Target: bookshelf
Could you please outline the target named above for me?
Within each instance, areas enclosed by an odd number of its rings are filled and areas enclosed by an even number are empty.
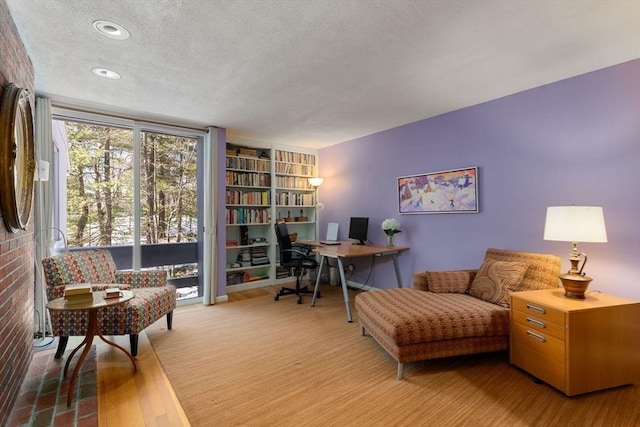
[[[226,184],[225,195],[226,217],[226,268],[227,286],[231,286],[252,283],[269,282],[272,277],[269,236],[271,220],[271,162],[269,149],[245,147],[228,143],[226,149]]]
[[[299,240],[315,240],[316,188],[310,185],[309,178],[316,176],[316,154],[280,150],[276,149],[274,153],[274,164],[276,217],[278,221],[285,221],[290,232],[297,232]]]
[[[291,274],[278,267],[278,249],[273,227],[276,221],[285,220],[290,233],[297,233],[298,240],[316,240],[315,207],[317,198],[316,189],[308,183],[308,178],[317,176],[317,157],[315,151],[303,152],[291,149],[246,146],[228,142],[226,156],[226,182],[225,195],[226,217],[226,266],[227,288],[237,290],[269,285],[289,281]]]

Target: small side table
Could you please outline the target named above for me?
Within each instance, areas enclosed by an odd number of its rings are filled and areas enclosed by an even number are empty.
[[[99,310],[105,307],[122,304],[130,300],[134,297],[133,292],[129,291],[122,291],[122,297],[104,299],[104,292],[97,291],[93,293],[93,301],[79,304],[70,305],[66,303],[64,298],[58,298],[49,302],[46,306],[49,310],[56,311],[80,311],[84,310],[88,311],[89,319],[86,335],[82,343],[73,350],[67,359],[64,370],[64,375],[66,378],[69,365],[76,352],[83,346],[85,346],[73,371],[68,389],[67,406],[71,405],[73,391],[80,370],[91,348],[95,335],[99,336],[104,342],[119,349],[128,356],[132,363],[134,373],[137,372],[137,367],[134,359],[130,353],[123,347],[106,339],[101,333],[98,327],[97,315]]]

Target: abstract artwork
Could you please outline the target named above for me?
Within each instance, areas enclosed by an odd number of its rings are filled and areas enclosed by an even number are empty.
[[[477,213],[479,209],[478,202],[477,167],[467,167],[467,168],[433,172],[408,176],[398,177],[397,184],[400,214],[452,213]]]

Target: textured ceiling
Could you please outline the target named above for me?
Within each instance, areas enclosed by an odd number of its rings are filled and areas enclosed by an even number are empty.
[[[50,97],[55,104],[185,125],[226,127],[229,135],[289,145],[322,147],[433,116],[640,57],[640,1],[538,0],[528,1],[353,0],[5,0],[35,68],[37,94]],[[97,19],[111,20],[130,30],[131,38],[121,42],[98,34],[91,25]],[[119,81],[104,80],[90,73],[93,67],[109,68],[123,75]]]

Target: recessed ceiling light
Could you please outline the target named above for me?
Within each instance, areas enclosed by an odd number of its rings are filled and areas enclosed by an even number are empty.
[[[94,68],[93,67],[92,72],[97,75],[108,79],[119,79],[122,77],[118,73],[108,69],[102,68]]]
[[[93,26],[95,30],[102,34],[106,36],[115,39],[122,40],[129,39],[130,35],[127,29],[118,24],[114,23],[110,21],[102,20],[98,20],[93,22]]]

